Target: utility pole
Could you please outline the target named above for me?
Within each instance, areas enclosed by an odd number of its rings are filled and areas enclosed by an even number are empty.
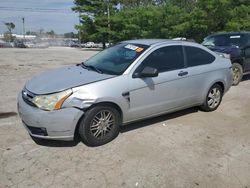
[[[25,18],[23,16],[22,20],[23,26],[23,35],[25,41]]]

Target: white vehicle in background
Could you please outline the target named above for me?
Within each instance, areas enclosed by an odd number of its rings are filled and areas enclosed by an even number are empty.
[[[93,42],[88,42],[85,44],[85,48],[93,48],[95,45],[95,43]]]
[[[26,41],[25,43],[24,41],[24,45],[27,47],[25,48],[34,48],[35,46],[35,44],[34,43],[30,41]]]
[[[107,48],[112,46],[112,43],[106,43],[106,46]]]
[[[95,43],[95,48],[103,48],[103,44],[101,43]]]

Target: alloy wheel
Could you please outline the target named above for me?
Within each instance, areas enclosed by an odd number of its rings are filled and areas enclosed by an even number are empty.
[[[221,93],[219,89],[217,88],[213,88],[210,92],[208,96],[207,103],[209,107],[209,108],[213,109],[217,107],[220,103],[221,99]]]
[[[111,111],[107,110],[102,110],[96,114],[92,120],[90,128],[91,133],[95,138],[100,139],[104,139],[112,130],[114,126],[115,122],[115,117],[113,113]]]

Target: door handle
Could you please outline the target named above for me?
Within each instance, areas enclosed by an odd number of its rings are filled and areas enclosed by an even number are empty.
[[[182,71],[180,72],[179,72],[178,76],[183,76],[188,75],[188,72],[186,71]]]

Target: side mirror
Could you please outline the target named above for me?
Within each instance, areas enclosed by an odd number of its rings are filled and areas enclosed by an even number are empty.
[[[158,70],[156,68],[150,67],[146,67],[140,72],[134,73],[133,78],[142,78],[153,77],[157,77],[158,75]]]

